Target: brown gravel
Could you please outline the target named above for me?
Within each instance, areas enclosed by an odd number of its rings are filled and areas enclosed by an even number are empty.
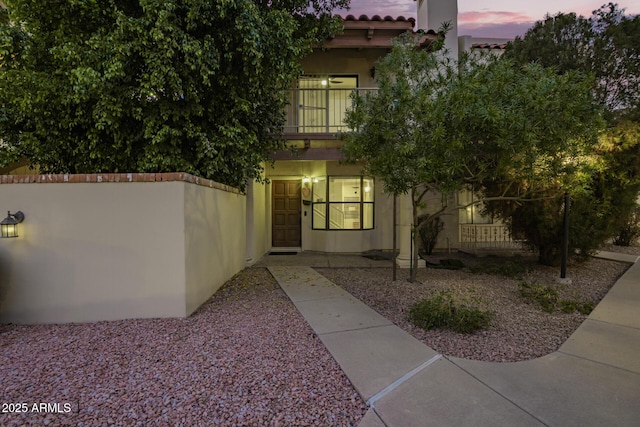
[[[195,314],[186,319],[153,319],[61,325],[0,325],[1,404],[27,404],[29,413],[0,413],[0,426],[43,425],[104,426],[266,426],[356,426],[367,407],[322,344],[266,270],[262,269],[247,269],[227,284]],[[32,413],[33,403],[60,403],[59,411],[70,409],[70,413]]]
[[[614,245],[610,244],[612,245],[607,245],[601,249],[604,251],[614,252],[640,256],[640,246],[620,246]]]
[[[526,360],[542,356],[557,350],[585,319],[585,315],[577,313],[567,314],[557,310],[550,314],[543,311],[539,306],[528,303],[519,294],[519,285],[523,280],[551,286],[557,289],[562,299],[599,302],[629,265],[594,258],[583,264],[569,266],[567,276],[572,279],[572,285],[558,285],[555,280],[559,275],[559,269],[537,265],[534,258],[523,258],[522,262],[531,270],[522,279],[510,278],[493,274],[472,274],[468,268],[462,270],[420,269],[418,275],[418,281],[414,283],[407,282],[407,270],[399,270],[399,280],[393,282],[391,268],[352,269],[317,269],[323,274],[419,340],[442,354],[476,360],[502,362],[512,362]],[[479,300],[480,306],[494,312],[495,316],[490,328],[471,334],[460,334],[446,329],[426,331],[414,326],[406,320],[409,307],[416,302],[434,294],[437,290],[451,290],[460,295]],[[479,264],[500,262],[498,258],[476,258],[459,254],[450,254],[432,257],[430,261],[439,263],[439,258],[458,258],[471,267]]]

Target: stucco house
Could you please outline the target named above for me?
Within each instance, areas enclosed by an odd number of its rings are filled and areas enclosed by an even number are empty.
[[[382,191],[382,182],[375,177],[361,175],[361,166],[342,164],[340,132],[347,130],[342,120],[351,103],[350,95],[353,90],[361,92],[376,90],[375,63],[391,49],[391,39],[407,31],[426,30],[427,34],[420,43],[426,47],[436,39],[436,31],[443,22],[451,22],[451,28],[446,38],[446,46],[453,56],[460,50],[504,47],[505,40],[477,40],[467,36],[457,37],[457,2],[442,0],[425,0],[417,2],[417,20],[402,17],[350,16],[344,17],[344,32],[330,40],[302,61],[304,72],[291,91],[284,136],[289,146],[297,148],[296,154],[286,151],[275,153],[275,168],[265,167],[269,185],[254,184],[249,186],[247,214],[247,260],[250,264],[269,251],[307,251],[356,253],[376,249],[391,250],[393,231],[393,199]],[[506,228],[481,215],[479,207],[471,207],[457,214],[444,217],[445,227],[439,236],[436,248],[447,249],[493,242],[505,243],[509,238]],[[398,213],[399,266],[409,266],[411,217],[411,206],[408,198],[401,197]],[[460,203],[469,203],[473,196],[469,191],[458,195]]]
[[[447,0],[423,0],[417,3],[417,20],[400,17],[344,17],[344,33],[333,38],[302,61],[304,72],[291,88],[284,139],[298,150],[294,156],[289,149],[274,153],[275,166],[265,165],[266,184],[250,182],[245,194],[221,184],[182,173],[130,173],[42,175],[22,164],[0,171],[0,198],[3,209],[26,214],[18,238],[0,239],[0,322],[33,323],[76,322],[152,317],[179,317],[191,314],[234,274],[271,252],[311,251],[341,253],[360,253],[370,250],[392,250],[393,232],[397,231],[400,267],[410,266],[412,209],[409,197],[398,197],[397,222],[393,224],[393,198],[384,193],[381,179],[362,175],[362,166],[341,164],[343,142],[339,137],[352,92],[376,90],[375,63],[390,51],[392,38],[410,30],[439,28],[444,21],[453,23],[445,41],[450,53],[457,55],[459,42],[456,28],[457,2]],[[456,249],[466,245],[503,244],[509,239],[505,228],[471,208],[443,218],[445,225],[435,246],[440,249]],[[427,48],[437,36],[433,30],[420,41]],[[456,195],[459,203],[469,202],[474,194],[467,192]]]
[[[479,39],[468,36],[458,37],[457,20],[457,2],[448,0],[416,0],[417,18],[368,16],[345,16],[343,33],[326,42],[301,62],[304,71],[291,90],[284,135],[288,145],[297,149],[297,155],[285,150],[274,154],[275,167],[265,166],[265,176],[270,182],[266,185],[255,183],[248,184],[246,225],[247,229],[246,256],[248,266],[270,251],[306,251],[358,253],[376,249],[392,250],[393,223],[393,199],[382,191],[382,182],[375,177],[363,176],[359,165],[342,165],[340,132],[347,130],[343,122],[344,116],[351,103],[350,95],[353,90],[363,92],[376,90],[375,63],[391,50],[391,40],[405,32],[421,29],[428,32],[421,42],[425,49],[436,39],[435,31],[445,22],[452,24],[444,42],[452,56],[467,50],[489,50],[501,53],[508,39]],[[445,227],[439,236],[436,249],[455,249],[466,246],[507,243],[509,238],[506,228],[481,215],[479,206],[473,206],[454,215],[443,216]],[[411,217],[410,200],[401,197],[398,210],[399,266],[409,266]],[[35,172],[24,166],[0,173],[30,174]],[[473,196],[469,191],[457,195],[461,203],[469,203]]]

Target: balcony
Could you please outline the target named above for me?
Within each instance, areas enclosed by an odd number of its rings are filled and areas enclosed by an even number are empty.
[[[315,136],[324,138],[348,130],[344,122],[346,112],[352,107],[352,93],[356,92],[361,95],[377,90],[377,88],[300,88],[289,91],[289,104],[286,111],[286,121],[284,129],[285,139],[306,139]]]

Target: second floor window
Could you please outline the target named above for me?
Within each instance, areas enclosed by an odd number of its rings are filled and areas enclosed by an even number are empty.
[[[333,75],[331,76],[301,76],[298,82],[297,97],[297,133],[335,133],[346,129],[344,123],[345,113],[351,106],[351,92],[358,87],[358,76],[349,76]]]

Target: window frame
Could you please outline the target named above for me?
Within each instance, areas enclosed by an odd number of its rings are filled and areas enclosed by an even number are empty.
[[[330,108],[331,100],[330,98],[331,90],[340,90],[339,88],[331,88],[331,80],[334,79],[344,78],[355,79],[355,87],[341,89],[341,90],[348,91],[358,90],[359,86],[360,78],[358,74],[346,73],[338,74],[303,74],[297,79],[296,86],[297,90],[296,103],[298,110],[296,114],[297,120],[296,125],[299,133],[335,133],[346,127],[342,120],[340,123],[333,123],[335,112],[339,111],[344,120],[345,111],[332,109]],[[326,80],[327,84],[326,87],[310,88],[301,87],[301,83],[305,80],[309,81],[314,80],[321,81]],[[308,105],[307,95],[316,92],[322,101],[317,100],[323,105]],[[313,117],[318,117],[323,118],[324,124],[307,124],[308,120],[313,121]],[[320,117],[312,112],[315,109],[325,111]],[[307,114],[307,108],[311,110]]]
[[[311,226],[312,230],[323,231],[369,231],[375,229],[375,178],[371,176],[361,175],[328,175],[321,177],[325,179],[325,196],[321,202],[312,201],[312,210]],[[358,204],[359,210],[359,228],[331,228],[331,205],[349,205]],[[359,184],[360,192],[358,202],[352,201],[330,201],[330,184],[332,179],[359,179]],[[315,214],[317,205],[323,205],[325,219],[323,228],[316,228]],[[371,201],[364,201],[364,183],[365,179],[371,181],[372,187]],[[371,206],[371,227],[365,227],[365,205]],[[316,194],[316,190],[312,187],[312,194]],[[313,187],[317,182],[312,182]]]

